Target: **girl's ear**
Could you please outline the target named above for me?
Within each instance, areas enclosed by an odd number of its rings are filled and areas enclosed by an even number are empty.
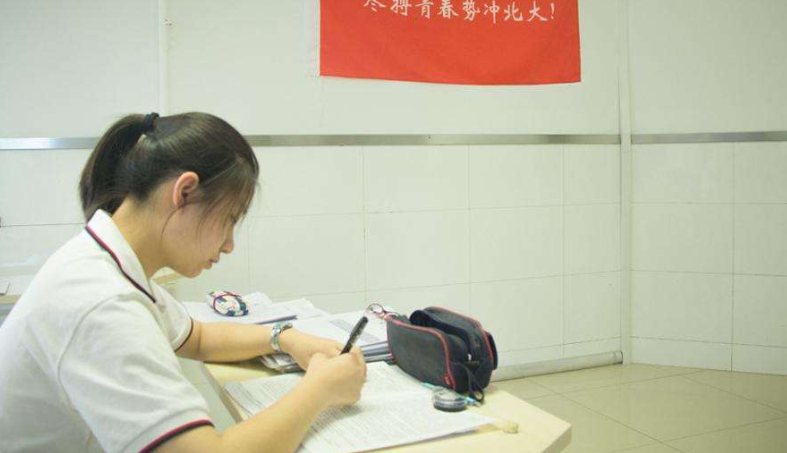
[[[172,203],[174,207],[179,208],[184,206],[187,202],[189,198],[193,198],[196,191],[199,185],[199,176],[194,172],[185,172],[178,177],[173,187],[172,196]]]

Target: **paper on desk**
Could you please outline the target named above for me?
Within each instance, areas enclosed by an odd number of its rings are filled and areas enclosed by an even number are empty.
[[[2,282],[0,282],[0,295],[10,294],[11,295],[19,295],[23,293],[31,283],[35,275],[7,275],[2,277]]]
[[[220,315],[207,304],[203,302],[183,302],[191,317],[201,322],[226,322],[244,324],[262,324],[291,319],[306,319],[325,315],[325,312],[316,308],[307,299],[303,298],[281,303],[273,303],[265,294],[258,292],[243,296],[249,311],[248,315],[233,317]]]
[[[299,319],[293,323],[293,327],[301,331],[317,336],[334,340],[342,344],[346,342],[354,326],[366,312],[362,310],[303,320]],[[387,336],[386,323],[376,316],[368,316],[369,321],[355,344],[361,348],[374,349],[373,346],[387,346]]]
[[[367,380],[362,392],[361,400],[356,405],[325,410],[314,422],[304,440],[300,451],[311,453],[349,453],[417,442],[472,430],[496,420],[471,411],[453,413],[441,412],[432,407],[431,392],[397,368],[381,363],[367,365]],[[240,382],[225,383],[226,390],[239,405],[251,415],[271,406],[280,398],[295,387],[303,374],[292,374]]]
[[[293,326],[299,330],[319,337],[331,339],[342,344],[346,342],[354,326],[361,317],[365,315],[364,311],[350,312],[319,317],[304,320],[300,318],[293,322]],[[383,361],[392,359],[388,346],[386,324],[382,319],[372,315],[367,315],[369,322],[355,344],[361,348],[367,362]],[[295,371],[300,369],[291,357],[286,354],[270,354],[261,358],[263,364],[272,369],[286,372]]]

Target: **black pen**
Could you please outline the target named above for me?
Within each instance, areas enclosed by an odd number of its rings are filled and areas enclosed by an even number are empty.
[[[356,324],[350,334],[350,336],[346,344],[342,350],[340,354],[344,354],[349,352],[359,336],[368,322],[367,316],[362,316],[360,320]]]

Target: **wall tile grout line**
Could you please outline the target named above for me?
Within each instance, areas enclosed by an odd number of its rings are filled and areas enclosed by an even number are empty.
[[[562,204],[536,204],[475,207],[471,206],[467,207],[446,208],[434,209],[403,209],[372,211],[360,210],[362,211],[314,213],[269,214],[263,215],[252,214],[247,217],[254,218],[268,218],[313,217],[336,216],[346,216],[364,214],[376,215],[385,214],[406,214],[432,212],[455,212],[468,210],[475,211],[510,210],[532,209],[553,208],[568,206],[607,206],[621,204],[617,202],[572,203]],[[21,224],[16,226],[36,226],[34,225]]]
[[[672,270],[641,269],[640,269],[632,269],[632,272],[647,273],[677,274],[683,274],[692,275],[697,274],[701,275],[722,276],[736,276],[759,277],[787,278],[787,274],[774,274],[752,273],[745,273],[739,272],[735,273],[729,272],[708,272],[704,271]]]
[[[247,265],[246,267],[247,281],[249,286],[248,289],[251,293],[252,287],[251,259],[251,257],[253,248],[252,244],[252,240],[251,229],[249,222],[243,222],[245,230],[245,236],[249,242],[249,246],[247,251],[246,261]]]
[[[732,282],[730,330],[730,370],[734,371],[734,358],[735,350],[734,346],[735,342],[734,334],[735,318],[735,297],[736,293],[735,289],[736,257],[736,184],[736,164],[737,144],[733,143],[732,146],[732,229]]]
[[[566,310],[566,283],[567,279],[566,274],[566,238],[567,234],[566,221],[566,215],[567,211],[566,204],[566,145],[561,146],[561,173],[562,177],[561,186],[562,204],[563,202],[562,213],[562,251],[561,263],[562,277],[561,284],[562,288],[561,303],[561,317],[562,327],[561,331],[562,337],[562,356],[566,357],[566,319],[567,315]]]
[[[471,171],[471,159],[472,147],[468,145],[466,150],[467,154],[466,158],[467,168],[467,201],[467,223],[468,227],[467,234],[467,251],[468,255],[467,272],[468,278],[471,283],[468,283],[467,291],[468,309],[470,315],[474,317],[477,316],[473,309],[472,290],[472,236],[473,232],[472,225],[471,195],[471,186],[472,182]]]
[[[633,339],[655,340],[662,341],[687,342],[692,343],[698,343],[714,345],[730,345],[730,343],[722,341],[712,341],[677,338],[658,337],[646,336],[632,336]],[[787,350],[787,346],[778,346],[757,344],[737,343],[734,345],[762,348],[766,348],[780,350]],[[734,371],[732,370],[721,370],[708,368],[709,370],[720,371]],[[757,374],[769,374],[767,373],[754,373]],[[739,373],[744,371],[735,371]]]
[[[368,256],[368,236],[366,202],[367,191],[365,162],[366,152],[366,146],[360,146],[361,168],[361,197],[363,217],[363,250],[364,255],[363,278],[363,293],[364,303],[368,303],[369,299],[368,272],[369,261]]]

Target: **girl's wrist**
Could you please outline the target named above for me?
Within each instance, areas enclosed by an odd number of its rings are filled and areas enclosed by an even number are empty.
[[[319,406],[320,410],[330,407],[330,396],[324,385],[323,385],[311,374],[307,370],[299,386],[306,395]]]
[[[295,328],[291,328],[282,332],[279,336],[279,345],[282,352],[289,354],[292,350],[293,346],[297,341],[296,339],[299,333]]]

